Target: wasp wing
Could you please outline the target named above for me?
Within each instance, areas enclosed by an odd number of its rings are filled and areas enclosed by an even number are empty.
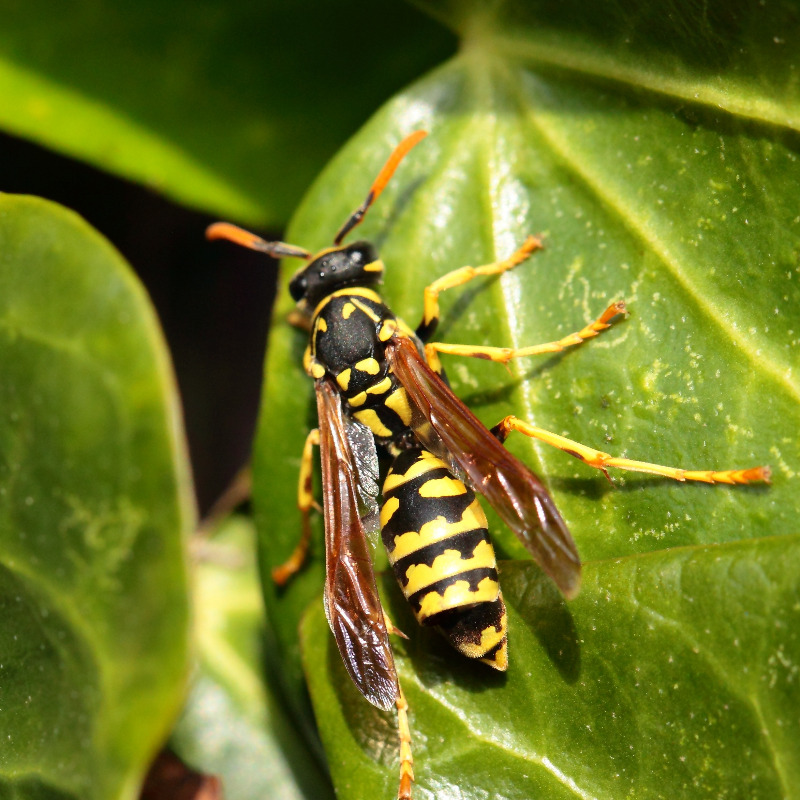
[[[356,486],[359,514],[370,543],[374,547],[379,539],[378,534],[380,529],[378,496],[380,492],[379,479],[379,464],[374,435],[367,426],[348,415],[344,415],[345,428],[356,477]]]
[[[580,561],[575,544],[553,500],[539,479],[501,444],[431,368],[410,338],[396,334],[387,344],[386,355],[397,378],[406,391],[412,410],[412,427],[418,439],[438,455],[444,450],[461,468],[474,488],[485,496],[506,525],[514,532],[536,561],[568,598],[575,596],[580,588]]]
[[[338,391],[326,380],[316,382],[324,504],[326,559],[325,608],[327,618],[346,668],[357,687],[370,702],[382,709],[392,708],[398,696],[398,682],[383,612],[377,592],[372,563],[358,506],[356,473],[347,433],[347,429]]]

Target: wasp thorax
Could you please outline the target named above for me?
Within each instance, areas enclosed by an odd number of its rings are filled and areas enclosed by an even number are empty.
[[[337,247],[321,251],[308,265],[296,273],[290,284],[290,292],[296,303],[303,301],[312,307],[325,297],[338,289],[350,286],[365,286],[377,284],[382,280],[383,267],[373,246],[367,242],[362,241],[343,247]]]

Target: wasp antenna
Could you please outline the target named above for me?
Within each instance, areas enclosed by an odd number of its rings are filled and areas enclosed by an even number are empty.
[[[380,195],[404,157],[414,146],[427,136],[427,132],[423,130],[418,130],[404,138],[396,147],[374,181],[364,202],[347,220],[335,237],[334,244],[338,246],[347,234],[362,221],[367,211]]]
[[[312,254],[305,249],[281,242],[268,242],[256,235],[230,223],[218,222],[209,226],[206,230],[206,238],[210,240],[225,239],[250,249],[265,253],[276,258],[283,257],[293,257],[305,259],[311,258]]]

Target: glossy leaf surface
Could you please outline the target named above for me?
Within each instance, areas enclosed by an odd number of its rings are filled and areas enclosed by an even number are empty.
[[[800,598],[795,577],[800,564],[800,537],[788,537],[715,546],[680,548],[639,557],[586,565],[583,592],[569,607],[531,563],[506,563],[501,581],[509,612],[511,665],[505,678],[483,667],[454,659],[434,632],[418,633],[394,649],[407,655],[399,660],[400,678],[412,710],[417,800],[489,796],[503,798],[734,797],[791,798],[800,775],[797,753],[800,651]],[[396,731],[394,718],[363,703],[347,680],[325,631],[324,615],[314,608],[303,625],[312,695],[321,718],[327,720],[322,732],[341,798],[393,797],[396,787]],[[405,609],[391,604],[398,620]]]
[[[0,748],[0,793],[7,797],[95,800],[132,800],[151,756],[164,739],[182,700],[186,670],[188,608],[183,543],[195,520],[174,381],[155,316],[144,293],[116,251],[72,212],[36,198],[0,195],[0,606],[0,674],[3,732]]]
[[[703,92],[709,72],[683,56],[688,46],[677,32],[647,68],[661,70],[651,85],[628,78],[627,68],[657,35],[645,13],[624,59],[623,32],[576,17],[571,29],[555,9],[550,18],[565,36],[559,59],[544,59],[540,36],[521,23],[515,30],[531,47],[511,49],[501,17],[479,25],[468,11],[455,23],[468,42],[462,54],[387,104],[325,171],[299,210],[286,240],[310,249],[327,246],[350,211],[356,207],[392,147],[407,133],[422,127],[431,133],[408,157],[356,235],[377,243],[387,267],[385,296],[393,309],[416,326],[425,284],[453,268],[505,258],[529,233],[542,233],[547,249],[501,279],[482,279],[442,297],[443,319],[436,337],[452,342],[522,346],[561,338],[598,316],[611,300],[625,299],[631,314],[598,338],[565,355],[510,363],[508,371],[487,362],[447,359],[446,368],[456,391],[490,427],[509,413],[612,454],[688,468],[724,468],[771,464],[775,476],[771,487],[709,487],[632,474],[612,476],[613,483],[559,451],[516,437],[508,445],[543,477],[568,523],[590,575],[595,563],[620,558],[620,575],[631,579],[641,558],[667,559],[672,548],[741,543],[743,560],[760,553],[762,539],[798,534],[799,408],[800,223],[795,198],[800,172],[792,113],[798,94],[789,84],[779,97],[753,77],[743,82],[753,63],[735,51],[748,36],[764,54],[767,75],[790,69],[786,49],[769,50],[762,24],[743,25],[717,75],[732,80],[728,107]],[[289,555],[299,531],[294,482],[305,430],[314,425],[311,386],[300,365],[305,338],[282,320],[291,305],[285,294],[276,316],[255,465],[257,517],[263,544],[262,573]],[[321,541],[315,542],[309,567],[280,594],[265,581],[268,610],[285,658],[284,680],[300,708],[304,689],[295,640],[297,621],[322,588]],[[490,515],[490,527],[501,557],[525,558],[520,543]],[[492,791],[485,776],[463,777],[463,764],[453,762],[436,778]],[[576,35],[617,70],[602,71],[577,60]],[[316,651],[308,657],[316,686],[339,675]],[[459,732],[453,722],[435,716],[424,736],[450,740]],[[489,706],[507,706],[503,687],[490,680],[481,696]],[[780,768],[761,760],[759,786],[780,786]],[[745,115],[740,107],[762,108],[767,103],[783,103],[784,117]],[[360,734],[353,716],[341,728],[332,723],[327,740]],[[732,615],[721,605],[707,621],[710,631],[720,631]],[[786,5],[772,19],[787,32],[798,29]],[[511,646],[512,663],[525,674],[532,656]],[[708,725],[698,747],[718,748],[715,729]],[[591,658],[601,660],[608,642],[593,638]],[[661,730],[648,727],[649,747],[657,748]],[[508,752],[527,746],[509,733]],[[609,35],[620,41],[617,49],[604,50]],[[320,706],[319,716],[329,724],[330,709]],[[582,781],[580,773],[564,772],[565,780]],[[571,717],[576,741],[583,723]],[[649,775],[653,762],[634,760]],[[693,12],[682,8],[688,32]],[[686,91],[671,89],[679,76]],[[434,692],[423,679],[422,694]],[[386,747],[396,752],[391,732]]]

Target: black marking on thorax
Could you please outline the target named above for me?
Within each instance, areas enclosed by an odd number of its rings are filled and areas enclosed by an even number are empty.
[[[393,315],[376,294],[369,290],[343,290],[332,295],[315,313],[312,331],[312,356],[336,378],[347,369],[353,369],[354,391],[360,391],[385,376],[388,369],[384,356],[384,345],[377,336],[384,321],[394,319]],[[365,363],[370,358],[378,362],[378,371],[374,372],[363,369],[356,369],[356,365]]]
[[[345,408],[350,415],[367,426],[381,443],[386,444],[407,435],[410,415],[404,390],[399,385],[385,357],[385,344],[402,325],[373,290],[362,287],[356,287],[335,292],[319,305],[314,315],[307,368],[314,378],[318,378],[327,373],[333,376],[345,401]]]

